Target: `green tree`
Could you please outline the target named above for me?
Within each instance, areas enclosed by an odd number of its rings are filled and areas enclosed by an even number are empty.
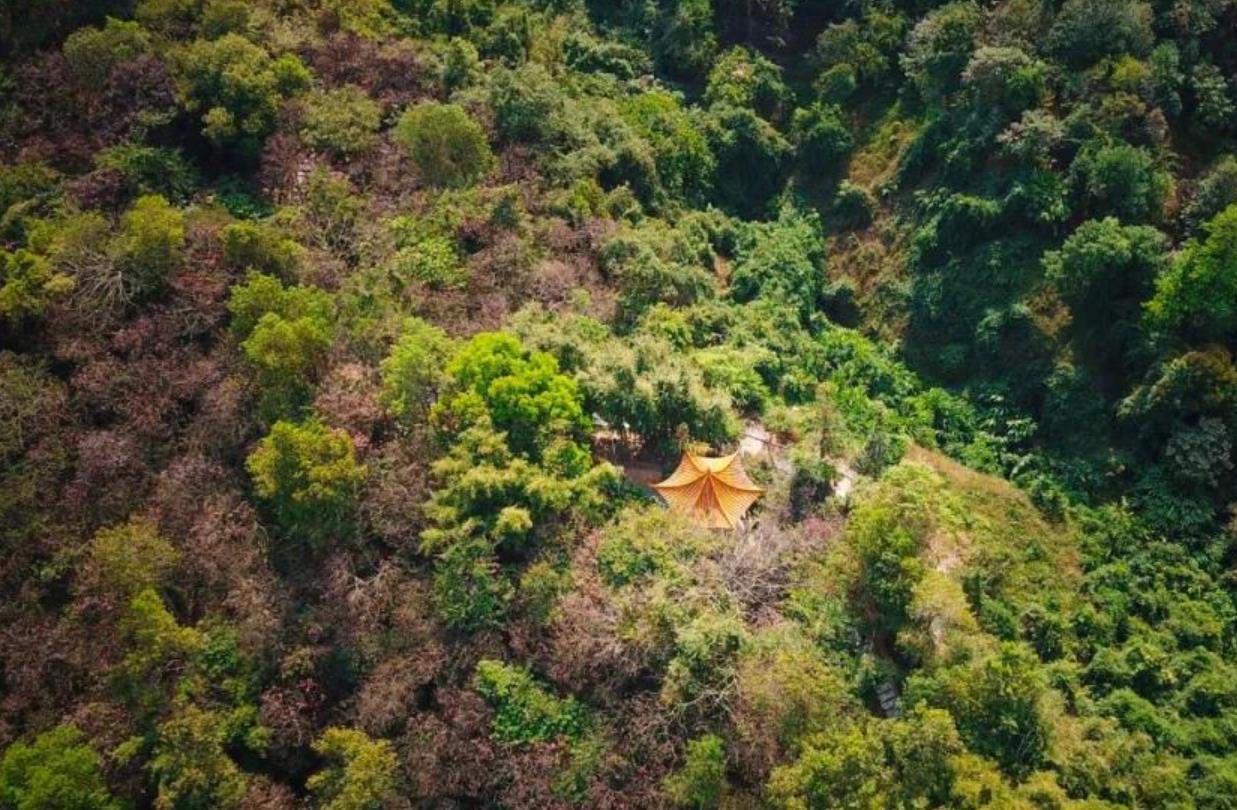
[[[726,776],[726,758],[721,738],[710,734],[688,741],[685,761],[683,767],[667,778],[664,783],[665,792],[676,805],[703,809],[716,807],[728,787]]]
[[[157,195],[147,195],[139,198],[121,219],[120,227],[111,242],[110,250],[120,267],[127,300],[161,290],[171,273],[178,268],[183,259],[185,236],[184,215],[164,198]]]
[[[747,224],[739,230],[736,255],[731,277],[732,294],[736,300],[744,302],[762,298],[778,302],[797,313],[801,322],[807,325],[818,309],[827,278],[826,273],[827,252],[818,216],[786,206],[780,213],[776,222]]]
[[[261,273],[251,273],[244,283],[234,286],[230,292],[228,308],[232,317],[231,328],[234,335],[243,341],[251,335],[262,318],[268,314],[274,314],[284,321],[294,321],[304,318],[325,323],[331,320],[333,313],[333,302],[330,293],[317,287],[302,285],[285,286],[278,278]],[[250,252],[245,249],[242,254]]]
[[[882,742],[878,736],[857,725],[840,725],[830,731],[812,736],[804,742],[801,752],[795,761],[774,769],[767,786],[771,807],[788,810],[803,808],[880,808],[888,806],[888,791],[892,778],[885,760]]]
[[[1067,239],[1060,250],[1046,253],[1043,261],[1047,277],[1052,281],[1074,315],[1070,329],[1087,359],[1106,372],[1115,368],[1134,373],[1140,370],[1136,360],[1143,338],[1139,325],[1144,301],[1150,296],[1155,280],[1167,264],[1168,238],[1151,226],[1121,225],[1115,218],[1086,221]]]
[[[240,345],[242,352],[255,371],[261,390],[261,411],[265,418],[273,419],[297,414],[308,398],[323,357],[332,344],[334,332],[332,299],[328,293],[317,288],[298,285],[287,287],[271,276],[253,273],[246,282],[233,288],[229,300],[233,332],[243,339]]]
[[[268,505],[275,519],[290,537],[319,546],[331,540],[349,537],[353,529],[356,491],[366,476],[366,468],[356,462],[354,443],[346,432],[329,428],[314,418],[300,424],[279,420],[245,462],[258,494]]]
[[[716,180],[717,200],[730,211],[748,217],[758,217],[765,214],[770,199],[782,188],[794,148],[774,126],[749,109],[724,105],[716,105],[709,110],[706,122],[710,146],[717,160]]]
[[[435,490],[425,511],[432,524],[421,535],[421,552],[435,558],[434,601],[447,625],[469,631],[501,625],[514,592],[510,566],[499,566],[500,555],[507,560],[525,560],[538,543],[560,527],[595,520],[607,512],[607,492],[613,491],[618,473],[608,464],[594,466],[587,450],[561,437],[544,448],[540,466],[513,455],[502,436],[493,432],[488,414],[478,410],[468,421],[469,427],[453,437],[449,454],[434,464]]]
[[[448,188],[459,188],[473,185],[491,170],[493,163],[493,157],[483,129],[458,105],[426,102],[405,111],[394,129],[394,137],[408,152],[421,175],[430,185]]]
[[[239,805],[246,791],[247,778],[224,749],[230,733],[225,715],[220,712],[205,710],[191,704],[179,706],[174,715],[159,725],[153,755],[148,766],[157,783],[155,806],[161,810],[229,810]]]
[[[1225,155],[1215,162],[1200,179],[1192,199],[1185,211],[1185,217],[1192,227],[1197,228],[1208,222],[1232,204],[1237,204],[1237,155]]]
[[[100,758],[76,728],[70,725],[61,725],[38,735],[32,742],[14,742],[5,750],[0,762],[0,808],[7,810],[120,810],[121,804],[111,796],[100,772]]]
[[[885,86],[896,68],[896,55],[904,42],[907,25],[907,19],[899,13],[876,7],[868,7],[860,19],[848,19],[833,23],[820,33],[816,43],[814,55],[823,71],[814,84],[827,101],[839,102],[844,100],[857,84],[878,88]],[[829,91],[848,87],[848,91],[841,94]]]
[[[182,59],[182,69],[186,84],[186,104],[189,110],[200,114],[204,135],[217,146],[235,151],[244,158],[256,156],[268,134],[274,130],[282,98],[307,86],[310,78],[308,71],[296,56],[289,54],[273,59],[264,49],[234,32],[213,40],[197,40],[185,49]]]
[[[306,785],[314,795],[320,810],[381,810],[396,788],[398,780],[398,760],[395,750],[387,740],[374,740],[361,731],[338,727],[327,728],[313,744],[314,751],[327,762],[326,768],[310,776]]]
[[[495,712],[492,733],[494,739],[504,742],[542,742],[562,737],[577,738],[584,732],[587,720],[584,708],[571,698],[559,699],[542,687],[526,669],[511,666],[495,660],[483,659],[477,665],[473,686],[492,706]]]
[[[1067,239],[1060,250],[1046,254],[1044,261],[1047,275],[1079,318],[1101,319],[1112,316],[1119,302],[1140,301],[1150,293],[1157,275],[1166,266],[1167,238],[1152,226],[1122,226],[1115,218],[1086,221]]]
[[[1171,176],[1156,166],[1153,156],[1146,150],[1123,143],[1110,145],[1090,145],[1081,150],[1070,169],[1071,181],[1089,210],[1095,214],[1114,214],[1124,222],[1137,223],[1154,222],[1160,218],[1165,200],[1172,186]]]
[[[806,179],[816,180],[835,176],[853,147],[853,139],[841,116],[841,111],[837,106],[817,103],[809,107],[795,109],[791,123],[791,136],[797,150],[796,156]]]
[[[126,187],[141,195],[161,195],[182,205],[192,194],[198,183],[197,172],[178,149],[128,143],[114,146],[95,154],[95,164],[98,169],[117,171],[123,176]]]
[[[1024,645],[1005,641],[995,650],[966,662],[934,671],[917,673],[908,685],[906,701],[912,704],[922,700],[933,706],[947,709],[955,719],[959,732],[970,750],[996,760],[1008,775],[1022,779],[1041,766],[1048,744],[1050,731],[1042,706],[1047,685],[1045,676],[1034,653]]]
[[[99,530],[91,542],[90,555],[103,587],[128,600],[146,589],[157,589],[166,585],[180,558],[179,552],[166,540],[160,536],[156,526],[145,518],[134,516],[128,522]]]
[[[487,414],[496,430],[504,432],[512,451],[534,460],[540,459],[556,437],[578,438],[589,428],[578,385],[569,377],[560,373],[554,356],[541,352],[526,351],[517,338],[507,333],[479,333],[457,351],[448,362],[446,371],[451,380],[450,394],[434,407],[435,423],[453,432],[472,424],[478,412]]]
[[[712,185],[716,162],[704,132],[697,122],[673,95],[660,91],[650,91],[634,96],[623,105],[622,112],[624,117],[651,146],[660,186],[670,198],[690,203],[703,203]]]
[[[381,107],[358,86],[348,86],[312,93],[305,97],[301,137],[311,148],[331,153],[340,157],[350,157],[369,151],[378,143],[377,132],[381,123]]]
[[[102,90],[115,66],[147,52],[150,46],[150,38],[146,31],[136,22],[119,20],[109,17],[102,28],[87,27],[79,29],[68,36],[61,49],[73,77],[85,87],[95,92]]]
[[[712,63],[717,49],[717,37],[715,28],[713,4],[708,0],[677,0],[659,18],[652,46],[653,53],[659,65],[673,73],[684,75],[699,74]]]
[[[146,588],[130,598],[120,622],[121,635],[127,645],[128,651],[123,661],[112,675],[126,701],[142,716],[153,714],[165,706],[169,690],[178,676],[199,654],[204,642],[202,634],[192,627],[182,626],[167,608],[163,600],[153,588]]]
[[[445,369],[451,346],[450,340],[441,329],[418,318],[409,318],[404,324],[401,334],[380,366],[383,388],[382,399],[389,412],[397,418],[412,422],[419,421],[425,417],[447,379]]]
[[[703,99],[706,105],[713,106],[718,105],[752,110],[766,120],[776,122],[782,118],[790,93],[782,78],[781,68],[758,53],[742,47],[734,47],[719,58],[710,72]]]
[[[909,34],[905,52],[901,58],[902,68],[927,101],[938,101],[958,88],[963,70],[969,61],[975,46],[975,37],[981,22],[980,8],[972,2],[951,2],[932,10],[918,21]]]
[[[316,376],[319,363],[331,345],[331,329],[328,323],[309,316],[288,320],[275,313],[266,313],[259,320],[251,334],[241,345],[244,355],[256,370],[262,391],[262,413],[267,418],[295,414],[308,397],[311,381]]]
[[[52,301],[69,293],[74,287],[74,279],[54,271],[51,263],[47,259],[22,249],[12,252],[0,250],[0,316],[14,326],[19,326],[43,314]]]
[[[1199,341],[1230,341],[1237,336],[1237,203],[1233,203],[1204,226],[1205,237],[1201,243],[1191,242],[1168,268],[1156,279],[1154,296],[1147,302],[1147,315],[1154,328],[1177,333],[1188,339]]]
[[[1047,36],[1048,46],[1067,63],[1081,67],[1091,64],[1106,56],[1119,56],[1123,54],[1142,56],[1148,52],[1155,40],[1152,28],[1153,14],[1151,4],[1140,0],[1065,0]]]
[[[489,101],[494,113],[496,127],[501,137],[509,141],[539,142],[549,139],[561,126],[562,113],[566,100],[562,88],[541,64],[528,63],[515,70],[500,70],[493,75],[490,84]]]

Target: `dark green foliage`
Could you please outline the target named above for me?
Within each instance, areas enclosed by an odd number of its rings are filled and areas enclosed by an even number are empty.
[[[1086,210],[1094,215],[1112,214],[1127,222],[1154,222],[1160,219],[1165,199],[1171,188],[1171,177],[1155,165],[1154,157],[1145,150],[1122,143],[1111,146],[1092,144],[1082,150],[1071,167],[1071,180]]]
[[[1066,0],[1048,35],[1049,46],[1065,61],[1076,66],[1086,66],[1105,56],[1118,56],[1124,54],[1142,56],[1149,51],[1153,42],[1151,4],[1139,0]]]
[[[712,63],[717,47],[717,41],[712,3],[708,0],[674,0],[660,16],[652,45],[654,55],[659,65],[672,74],[701,74]]]
[[[797,150],[796,155],[806,177],[815,180],[834,175],[853,147],[853,141],[849,131],[842,119],[840,108],[818,104],[811,107],[796,109],[791,119],[791,135]]]
[[[741,302],[763,297],[776,301],[798,313],[802,322],[809,323],[819,304],[826,280],[826,249],[820,234],[820,221],[813,215],[785,207],[776,222],[750,225],[740,231],[731,279],[734,297]]]
[[[716,184],[718,198],[728,210],[746,216],[758,216],[764,213],[772,196],[780,189],[794,148],[772,125],[750,109],[719,105],[710,109],[707,120],[707,129],[710,145],[717,159]]]
[[[131,144],[112,147],[97,154],[94,162],[99,169],[116,171],[121,175],[126,185],[137,195],[160,195],[172,201],[183,204],[194,192],[198,184],[198,174],[178,150]]]
[[[815,87],[826,101],[838,103],[845,101],[857,86],[862,85],[869,88],[882,89],[887,86],[896,71],[897,63],[896,55],[902,44],[907,26],[907,19],[898,12],[875,7],[868,7],[861,18],[845,20],[831,24],[820,34],[816,43],[814,55],[821,65],[822,71],[815,81]]]
[[[1209,221],[1230,205],[1237,202],[1237,156],[1226,155],[1211,166],[1199,181],[1186,212],[1187,219],[1196,228]]]

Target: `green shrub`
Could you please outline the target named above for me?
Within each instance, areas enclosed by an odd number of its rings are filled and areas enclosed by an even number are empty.
[[[528,670],[507,665],[495,660],[484,659],[477,664],[473,686],[494,708],[492,735],[497,741],[523,743],[542,742],[564,737],[571,739],[578,738],[585,730],[587,719],[584,708],[571,698],[558,699],[536,682]]]
[[[102,90],[115,66],[147,52],[150,47],[150,36],[137,22],[119,20],[109,17],[102,28],[84,27],[75,31],[66,38],[61,50],[72,76],[84,86],[95,92]]]
[[[410,317],[405,323],[399,337],[380,366],[383,387],[382,400],[390,413],[397,418],[413,422],[425,417],[447,379],[445,368],[451,344],[449,339],[441,329],[420,319]]]
[[[715,735],[705,735],[688,742],[686,757],[683,767],[665,780],[664,787],[667,795],[676,805],[703,809],[716,807],[728,787],[726,776],[726,760],[722,740]]]
[[[77,729],[70,725],[61,725],[39,735],[31,742],[14,742],[4,752],[0,762],[0,806],[17,810],[120,810],[122,804],[111,796],[102,775],[100,758]]]
[[[706,105],[732,107],[751,110],[766,120],[775,122],[781,119],[790,94],[783,80],[780,67],[756,52],[742,47],[735,47],[723,54],[710,71],[703,99]]]
[[[297,242],[284,236],[277,228],[266,223],[250,222],[237,222],[225,226],[220,233],[224,261],[234,270],[245,270],[287,280],[293,278],[305,251]]]
[[[431,185],[447,188],[458,188],[473,185],[490,171],[493,164],[493,157],[483,130],[463,109],[455,105],[427,102],[405,111],[394,130],[394,138],[406,148],[423,178]]]
[[[807,180],[815,181],[836,175],[853,147],[853,140],[849,130],[841,118],[841,111],[837,106],[816,104],[809,107],[796,109],[792,117],[791,136],[797,150],[796,156]]]
[[[256,492],[268,505],[272,514],[291,540],[305,541],[312,546],[320,546],[331,540],[348,538],[354,526],[354,514],[357,489],[366,477],[366,468],[356,462],[354,443],[345,431],[330,428],[314,419],[299,424],[283,421],[276,422],[246,461]]]
[[[317,806],[325,810],[381,810],[395,793],[398,783],[399,762],[396,752],[389,741],[372,739],[362,731],[337,727],[327,728],[313,744],[314,751],[327,762],[326,768],[310,776],[305,785],[317,799]]]
[[[159,195],[150,195],[139,198],[121,219],[120,227],[113,238],[110,248],[123,273],[126,286],[136,296],[154,292],[163,288],[172,272],[179,267],[182,260],[185,237],[185,223],[183,214]]]
[[[137,144],[124,144],[111,147],[96,154],[95,161],[96,168],[119,171],[129,189],[140,195],[159,195],[182,204],[194,193],[198,183],[197,172],[178,150]]]
[[[282,97],[308,86],[309,72],[295,55],[286,55],[274,59],[264,50],[238,34],[230,33],[215,40],[198,40],[188,46],[183,55],[183,72],[186,83],[186,104],[189,110],[200,114],[205,137],[219,147],[236,150],[241,156],[252,157],[257,155],[267,135],[274,130]]]
[[[11,253],[0,249],[0,317],[14,326],[20,326],[28,321],[42,316],[52,302],[74,290],[74,282],[72,278],[54,271],[49,260],[22,249]]]
[[[306,144],[314,149],[331,153],[340,157],[352,157],[371,150],[378,143],[377,132],[381,123],[381,108],[360,87],[349,86],[312,93],[305,97],[301,136]]]

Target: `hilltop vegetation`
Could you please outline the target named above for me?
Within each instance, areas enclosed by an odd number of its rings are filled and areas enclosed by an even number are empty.
[[[1233,0],[735,1],[730,0],[16,0],[0,14],[0,810],[394,809],[419,807],[958,808],[962,810],[1233,810],[1237,805],[1237,74]],[[666,510],[639,484],[689,451],[726,453],[768,430],[774,448],[748,456],[750,474],[768,491],[738,532],[707,531]]]

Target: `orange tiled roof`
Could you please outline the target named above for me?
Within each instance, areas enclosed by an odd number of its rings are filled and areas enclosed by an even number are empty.
[[[750,482],[737,452],[728,456],[714,458],[685,454],[678,467],[666,480],[654,485],[654,489],[664,498],[671,509],[685,515],[698,525],[711,528],[734,528],[764,491]]]

